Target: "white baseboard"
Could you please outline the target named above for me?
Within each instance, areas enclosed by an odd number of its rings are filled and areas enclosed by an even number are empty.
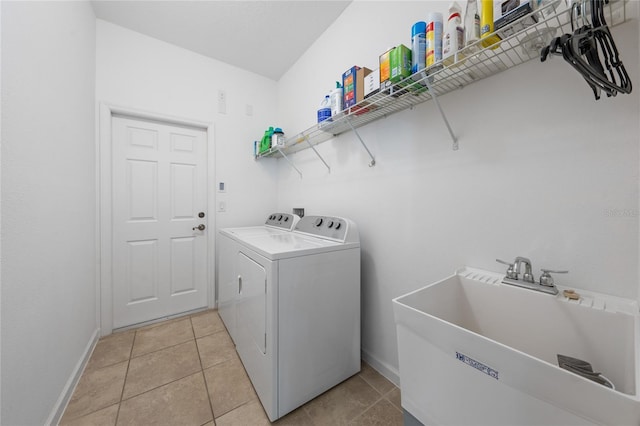
[[[367,351],[361,348],[361,358],[366,362],[373,368],[386,378],[392,382],[397,386],[400,387],[400,378],[398,369],[380,360]]]
[[[87,363],[91,356],[100,336],[100,330],[98,327],[93,333],[86,346],[82,356],[78,362],[60,395],[54,407],[45,424],[48,425],[58,425],[65,410],[70,400]]]

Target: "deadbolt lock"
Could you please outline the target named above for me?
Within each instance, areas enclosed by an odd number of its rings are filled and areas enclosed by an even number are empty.
[[[203,218],[205,217],[205,213],[203,212],[199,212],[198,215],[199,218]]]

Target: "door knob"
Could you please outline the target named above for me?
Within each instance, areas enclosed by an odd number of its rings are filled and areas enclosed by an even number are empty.
[[[202,231],[206,229],[206,226],[203,224],[201,224],[196,227],[192,228],[192,230],[198,230]]]

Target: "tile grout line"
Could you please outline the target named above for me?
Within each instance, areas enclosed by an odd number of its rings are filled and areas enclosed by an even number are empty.
[[[402,411],[391,402],[387,397],[390,393],[394,391],[396,387],[393,388],[389,391],[385,393],[380,392],[368,383],[365,379],[361,377],[364,381],[376,391],[380,396],[380,397],[373,402],[367,407],[359,414],[352,419],[348,421],[348,424],[352,424],[356,420],[372,409],[375,405],[384,400],[390,404],[393,408],[402,414]]]
[[[123,384],[122,389],[120,394],[120,398],[118,404],[118,408],[115,422],[114,426],[117,425],[119,417],[121,407],[122,403],[122,400],[129,370],[130,363],[132,358],[133,349],[135,345],[135,341],[137,336],[137,331],[135,331],[129,355],[129,359],[127,361],[127,367]]]
[[[189,338],[189,339],[167,346],[148,352],[134,356],[131,356],[130,359],[134,359],[161,351],[166,349],[175,347],[188,342],[191,340],[195,340],[193,338]]]
[[[211,397],[203,366],[199,348],[197,340],[199,340],[195,336],[195,331],[193,328],[193,322],[190,316],[190,320],[194,336],[194,340],[196,345],[196,349],[200,365],[201,372],[205,386],[208,401],[212,416],[212,420],[215,426],[215,415],[211,401]]]
[[[204,380],[204,371],[198,348],[197,341],[198,338],[209,336],[225,330],[214,331],[196,338],[193,323],[191,320],[192,315],[186,315],[186,316],[167,321],[168,323],[189,319],[190,323],[191,337],[184,341],[148,352],[135,356],[133,354],[136,340],[138,337],[138,332],[154,328],[165,325],[162,321],[150,328],[142,327],[119,332],[123,334],[133,332],[133,338],[127,359],[96,367],[91,369],[91,371],[96,371],[115,366],[126,361],[127,363],[124,379],[119,399],[114,404],[94,410],[81,416],[75,417],[68,420],[75,420],[92,414],[116,404],[118,405],[115,422],[117,424],[119,417],[122,401],[126,401],[151,391],[198,373],[202,373]],[[183,377],[178,378],[169,382],[124,399],[124,391],[127,380],[131,362],[134,359],[138,358],[168,349],[190,342],[194,342],[200,365],[200,369]],[[81,377],[84,376],[87,371],[85,371]],[[208,405],[212,406],[210,400]],[[207,388],[207,397],[209,392]]]
[[[361,371],[353,376],[357,376],[361,379],[371,388],[380,396],[376,399],[369,405],[360,413],[350,420],[349,419],[348,424],[352,424],[354,421],[362,416],[367,412],[372,409],[375,405],[384,400],[385,400],[397,410],[397,408],[386,396],[390,393],[395,390],[396,386],[395,385],[388,391],[383,393],[383,392],[379,390],[365,378],[362,374],[362,368]]]
[[[203,372],[202,367],[200,362],[200,371],[196,371],[157,386],[146,390],[137,394],[131,396],[125,399],[122,399],[124,392],[124,386],[123,388],[123,392],[121,397],[121,402],[130,400],[139,396],[147,393],[167,385],[174,383],[178,381],[199,373],[199,372]],[[155,351],[149,353],[154,353],[166,349],[172,348],[176,346],[190,342],[190,340],[184,342]],[[195,339],[190,339],[193,340],[196,347],[196,351],[198,354],[199,361],[200,360],[198,348]],[[127,373],[128,375],[128,368]],[[206,386],[206,379],[205,384]]]
[[[399,389],[396,385],[389,381],[392,385],[392,388],[384,393],[380,391],[362,375],[362,369],[357,375],[361,378],[371,387],[377,392],[382,395],[385,396],[396,389]],[[384,379],[388,381],[389,380],[383,377],[385,376],[382,376]]]
[[[171,348],[193,341],[196,347],[196,351],[200,362],[200,371],[196,371],[186,375],[187,376],[180,377],[160,385],[153,388],[148,389],[143,392],[137,394],[125,399],[122,399],[124,392],[124,385],[123,387],[123,391],[121,395],[121,401],[119,402],[127,401],[134,398],[152,391],[164,386],[174,383],[178,381],[199,373],[203,373],[203,380],[204,378],[204,372],[199,352],[196,338],[192,327],[192,335],[195,336],[186,341],[147,353],[140,355],[136,357],[130,358],[129,362],[133,359],[137,358]],[[133,344],[132,346],[131,353],[133,350]],[[135,335],[134,337],[134,345],[135,343]],[[127,369],[127,376],[128,374],[128,367]],[[206,386],[206,379],[205,381],[205,388]],[[126,383],[126,376],[125,381]],[[207,393],[208,395],[208,388]]]

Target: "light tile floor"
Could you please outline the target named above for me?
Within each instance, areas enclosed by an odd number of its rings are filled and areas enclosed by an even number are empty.
[[[60,425],[191,425],[246,426],[270,424],[224,326],[216,311],[210,310],[204,312],[110,335],[99,340],[61,420]],[[399,389],[368,365],[363,363],[360,372],[277,421],[276,425],[390,425],[402,425]]]

